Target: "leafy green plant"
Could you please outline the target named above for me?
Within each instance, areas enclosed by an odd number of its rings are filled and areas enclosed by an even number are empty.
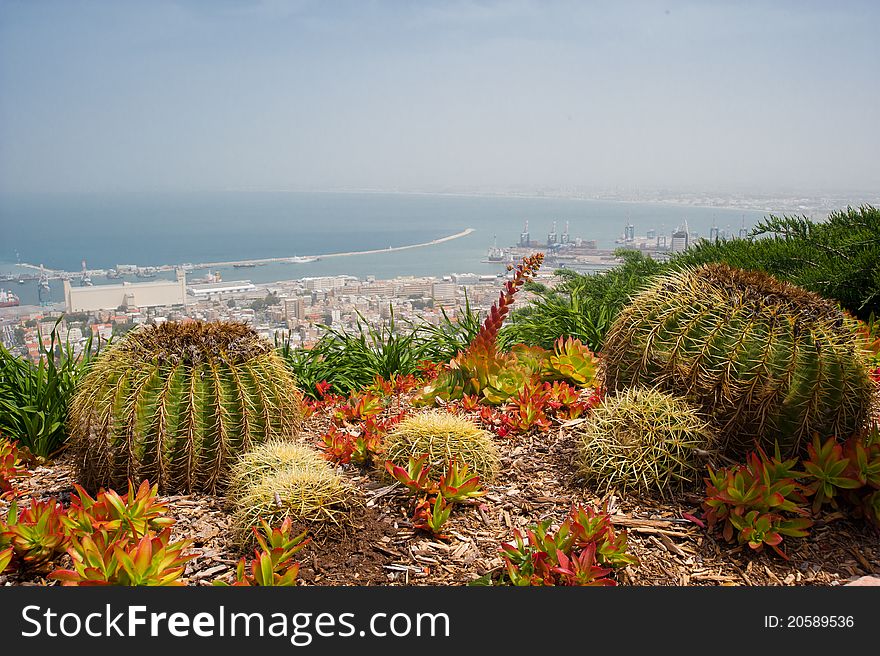
[[[526,382],[515,396],[511,397],[506,406],[507,411],[504,417],[504,423],[510,429],[516,432],[526,432],[534,428],[538,428],[542,430],[548,430],[550,426],[550,420],[546,413],[550,408],[551,389],[547,383],[542,384]]]
[[[499,582],[520,586],[573,585],[584,586],[615,586],[617,581],[609,577],[614,569],[638,563],[638,559],[626,552],[626,532],[617,533],[614,529],[609,515],[584,506],[573,506],[567,517],[555,532],[550,530],[551,524],[549,519],[530,526],[523,532],[515,529],[513,542],[502,545],[501,554],[505,562],[506,569]]]
[[[183,553],[193,544],[189,539],[171,543],[171,531],[169,527],[156,535],[147,534],[139,538],[128,535],[115,539],[110,533],[103,530],[79,537],[72,537],[68,551],[73,563],[73,569],[60,569],[51,572],[48,578],[61,581],[63,586],[180,586],[184,584],[178,579],[183,574],[185,563],[196,556]]]
[[[880,210],[867,204],[856,209],[851,207],[831,212],[824,221],[813,221],[805,217],[771,215],[756,226],[748,239],[723,240],[715,242],[703,241],[676,256],[669,265],[674,269],[684,269],[711,262],[722,262],[734,267],[763,271],[834,301],[859,318],[868,319],[871,314],[880,315]]]
[[[577,464],[586,484],[594,485],[600,492],[615,489],[659,492],[663,495],[692,486],[700,480],[706,458],[714,451],[716,444],[715,432],[694,408],[682,399],[655,389],[636,387],[606,398],[592,410],[586,421],[574,429],[578,450]]]
[[[427,531],[437,538],[445,540],[449,537],[442,532],[444,524],[448,521],[454,506],[453,502],[449,502],[440,494],[433,497],[421,498],[416,504],[412,521],[413,528]]]
[[[730,514],[730,522],[738,532],[738,542],[747,544],[752,550],[760,551],[765,545],[770,547],[784,558],[788,558],[779,548],[784,536],[797,537],[806,537],[808,528],[813,524],[809,519],[801,518],[786,518],[777,514],[763,513],[753,509],[744,515]]]
[[[453,460],[440,480],[437,489],[441,497],[451,503],[461,503],[484,496],[487,492],[481,486],[479,476],[471,474],[466,463],[459,465],[458,461]]]
[[[293,561],[293,557],[311,541],[304,532],[294,536],[290,518],[286,518],[278,527],[273,527],[264,520],[260,520],[260,527],[253,527],[254,538],[258,546],[254,551],[254,556],[249,565],[245,558],[241,558],[237,566],[234,586],[244,587],[259,586],[295,586],[299,571],[299,564]],[[215,580],[212,585],[225,586],[230,585],[222,580]]]
[[[0,433],[16,436],[21,447],[26,448],[34,455],[47,458],[55,455],[65,448],[68,436],[66,427],[69,405],[78,384],[90,367],[91,362],[100,349],[100,343],[93,343],[91,336],[87,339],[80,355],[76,355],[69,342],[62,342],[58,334],[59,318],[53,326],[47,344],[38,332],[39,352],[37,364],[14,356],[0,343]]]
[[[862,486],[880,490],[880,426],[874,424],[864,438],[857,436],[852,437],[844,444],[844,454],[849,462],[845,477],[858,481]]]
[[[663,270],[664,265],[636,251],[620,249],[614,254],[622,259],[622,263],[610,271],[582,274],[564,268],[555,272],[560,281],[556,286],[550,287],[533,282],[527,284],[525,288],[536,296],[527,306],[512,313],[510,323],[501,330],[500,341],[505,346],[520,343],[540,346],[550,350],[561,336],[579,340],[595,352],[601,351],[605,335],[621,310],[635,294],[645,288],[652,278]]]
[[[416,346],[422,359],[437,363],[443,363],[448,362],[466,350],[479,333],[482,325],[482,319],[479,312],[472,308],[467,292],[465,292],[465,306],[457,309],[454,320],[450,318],[445,308],[441,308],[442,320],[437,324],[424,323],[417,326],[416,335]]]
[[[9,548],[0,549],[0,574],[4,573],[10,565],[14,556],[14,549],[11,547],[7,547]]]
[[[460,464],[453,458],[438,479],[430,475],[429,454],[425,453],[418,456],[410,456],[406,467],[399,466],[388,460],[385,464],[385,470],[389,476],[403,485],[414,500],[413,507],[412,524],[414,528],[429,532],[439,539],[448,539],[442,532],[442,527],[449,518],[455,504],[465,503],[485,495],[486,491],[481,486],[479,476],[471,474],[467,464]]]
[[[655,386],[666,392],[683,396],[711,421],[718,433],[721,448],[729,454],[744,454],[757,446],[779,444],[788,456],[799,452],[813,433],[847,435],[855,433],[868,419],[873,388],[857,341],[854,322],[831,301],[760,272],[735,269],[723,264],[710,264],[661,276],[622,311],[605,340],[603,355],[605,385],[612,392],[640,385]]]
[[[150,479],[162,490],[215,492],[225,487],[229,466],[238,454],[273,437],[289,437],[297,432],[302,417],[301,398],[288,368],[270,345],[245,324],[194,321],[186,323],[167,322],[131,332],[107,349],[93,363],[79,387],[71,405],[69,425],[79,480],[87,490],[125,485],[129,479]]]
[[[436,483],[430,480],[428,475],[431,468],[427,463],[430,454],[423,454],[417,457],[411,455],[405,468],[395,464],[389,460],[385,462],[385,469],[388,475],[403,485],[411,494],[422,495],[436,492]]]
[[[377,326],[371,326],[359,315],[356,324],[356,330],[349,332],[325,325],[320,326],[325,332],[316,345],[308,350],[298,350],[282,343],[279,353],[285,359],[293,374],[311,396],[317,397],[316,383],[323,381],[329,383],[334,390],[343,394],[358,392],[369,386],[377,376],[388,380],[394,375],[410,375],[417,374],[422,357],[417,338],[418,329],[400,330],[392,309],[390,321]]]
[[[581,387],[586,387],[594,384],[598,365],[598,361],[592,352],[578,340],[570,337],[559,337],[553,346],[553,352],[548,359],[545,376],[555,380],[565,380]]]

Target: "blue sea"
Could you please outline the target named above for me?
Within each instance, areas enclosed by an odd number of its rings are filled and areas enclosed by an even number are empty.
[[[223,280],[248,279],[258,283],[314,276],[343,274],[388,278],[401,275],[443,275],[468,272],[487,273],[502,271],[501,265],[482,262],[494,239],[500,247],[516,244],[526,220],[533,240],[543,243],[555,220],[560,234],[568,221],[571,238],[596,239],[600,248],[612,248],[627,223],[632,223],[638,236],[650,229],[668,235],[686,220],[691,231],[706,236],[713,224],[736,232],[744,221],[749,228],[764,215],[759,212],[662,204],[630,203],[552,198],[375,193],[215,192],[205,193],[0,194],[0,273],[34,273],[16,263],[42,264],[51,269],[78,271],[84,259],[90,269],[108,269],[122,263],[143,266],[299,256],[378,249],[427,242],[473,227],[474,232],[460,239],[412,250],[326,259],[304,264],[280,263],[242,269],[220,269]],[[37,284],[0,282],[20,296],[23,304],[37,303]],[[51,301],[62,301],[61,281],[52,281]],[[95,276],[95,284],[118,282]],[[206,274],[195,270],[190,277]]]

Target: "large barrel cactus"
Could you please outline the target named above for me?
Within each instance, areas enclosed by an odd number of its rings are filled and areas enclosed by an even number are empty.
[[[253,445],[274,437],[289,437],[298,430],[301,420],[301,396],[287,367],[271,346],[244,324],[221,322],[165,323],[134,331],[105,350],[90,369],[73,399],[69,415],[71,442],[81,483],[88,489],[124,486],[129,478],[157,483],[163,491],[202,491],[212,493],[225,484],[229,465]]]
[[[862,427],[868,418],[872,385],[854,333],[854,322],[831,301],[764,273],[732,268],[723,264],[710,264],[665,275],[638,296],[620,313],[604,342],[605,386],[614,391],[638,385],[656,386],[668,392],[683,395],[715,423],[722,448],[737,456],[757,445],[772,447],[777,442],[785,453],[796,453],[815,431],[822,435],[847,435]]]

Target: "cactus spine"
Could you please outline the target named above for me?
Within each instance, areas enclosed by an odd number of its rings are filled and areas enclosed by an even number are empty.
[[[706,458],[712,454],[716,439],[714,432],[697,411],[681,399],[655,389],[632,388],[608,397],[590,413],[585,423],[575,429],[578,448],[578,466],[587,483],[603,493],[611,489],[644,491],[658,491],[664,496],[673,490],[688,488],[701,481],[705,472]]]
[[[608,334],[603,348],[606,386],[613,391],[637,385],[656,386],[668,392],[683,395],[715,423],[723,449],[738,455],[757,445],[773,447],[776,441],[785,452],[794,453],[816,432],[825,435],[847,435],[861,428],[868,418],[872,386],[855,338],[854,321],[832,302],[765,273],[732,268],[723,264],[711,264],[664,275],[621,312]]]
[[[273,436],[290,436],[298,430],[301,418],[301,396],[287,367],[269,344],[244,324],[220,322],[165,323],[132,332],[109,348],[96,360],[73,399],[70,410],[69,429],[80,480],[87,489],[125,486],[127,479],[148,479],[166,491],[203,491],[213,493],[224,486],[229,464],[241,453]]]

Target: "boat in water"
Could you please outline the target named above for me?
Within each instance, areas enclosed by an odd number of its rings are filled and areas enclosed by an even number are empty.
[[[290,258],[290,262],[298,264],[310,263],[313,262],[318,261],[319,257],[307,256],[294,256]]]
[[[20,298],[13,293],[4,289],[0,289],[0,308],[15,307],[20,305]]]
[[[497,237],[493,237],[493,245],[488,250],[484,262],[494,263],[499,262],[509,262],[513,260],[512,256],[508,251],[503,248],[498,247],[497,242]]]
[[[233,268],[252,268],[256,267],[256,263],[235,263],[237,264],[233,264]]]

